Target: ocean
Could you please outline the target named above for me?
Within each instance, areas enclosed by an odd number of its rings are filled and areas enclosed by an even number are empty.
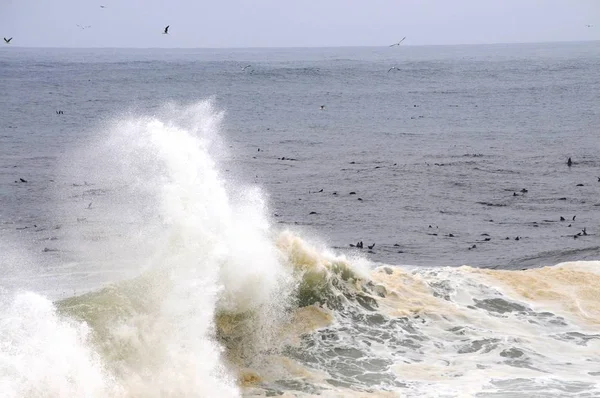
[[[599,397],[600,389],[600,43],[568,43],[301,49],[44,49],[2,46],[0,57],[0,397],[14,397]]]

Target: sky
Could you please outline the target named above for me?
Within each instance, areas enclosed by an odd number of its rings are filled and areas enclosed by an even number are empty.
[[[600,0],[300,0],[212,0],[0,0],[0,36],[14,38],[10,45],[33,47],[117,47],[140,48],[216,48],[378,46],[388,45],[407,37],[403,45],[437,45],[600,40]],[[170,25],[169,35],[161,34],[166,25]]]

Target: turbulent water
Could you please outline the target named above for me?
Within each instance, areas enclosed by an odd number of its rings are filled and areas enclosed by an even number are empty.
[[[600,275],[598,151],[600,51],[595,43],[381,49],[165,51],[3,49],[0,53],[0,189],[0,395],[4,397],[242,397],[267,396],[600,397]],[[348,246],[364,240],[364,250]]]

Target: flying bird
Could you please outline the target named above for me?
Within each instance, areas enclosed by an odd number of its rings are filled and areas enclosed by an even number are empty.
[[[106,6],[104,5],[100,5],[100,8],[106,8]]]
[[[407,38],[405,37],[403,37],[400,41],[391,45],[389,45],[389,47],[398,46]]]
[[[164,34],[168,34],[168,30],[170,25],[167,25],[164,29],[163,35]]]
[[[400,70],[400,69],[394,66],[392,67],[388,70],[388,73],[393,70]]]
[[[12,39],[12,37],[10,38],[4,38],[4,40],[6,44],[10,44],[10,43]]]
[[[242,67],[241,66],[242,71],[244,71],[248,68],[252,66],[251,65],[247,65]]]
[[[78,25],[75,25],[83,30],[88,29],[86,28],[90,28],[92,27],[88,25],[86,26],[81,25],[77,24]]]
[[[589,28],[593,27],[593,25],[588,24],[584,25]]]

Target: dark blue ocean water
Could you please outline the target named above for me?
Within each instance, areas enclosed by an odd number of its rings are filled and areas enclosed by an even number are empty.
[[[73,183],[68,175],[57,175],[56,161],[69,155],[70,149],[101,130],[102,123],[130,112],[151,116],[167,102],[186,104],[209,98],[224,112],[223,135],[231,149],[225,168],[237,178],[260,185],[268,195],[273,222],[315,232],[331,246],[347,249],[351,243],[377,244],[368,258],[392,264],[457,265],[509,268],[555,264],[559,261],[599,257],[600,185],[599,131],[600,125],[600,47],[597,42],[512,45],[378,48],[213,50],[29,49],[6,46],[0,50],[0,185],[2,231],[66,221],[51,219],[47,205],[54,184]],[[585,227],[588,235],[572,238]],[[20,177],[28,180],[27,185],[14,183]],[[574,166],[565,165],[569,156]]]

